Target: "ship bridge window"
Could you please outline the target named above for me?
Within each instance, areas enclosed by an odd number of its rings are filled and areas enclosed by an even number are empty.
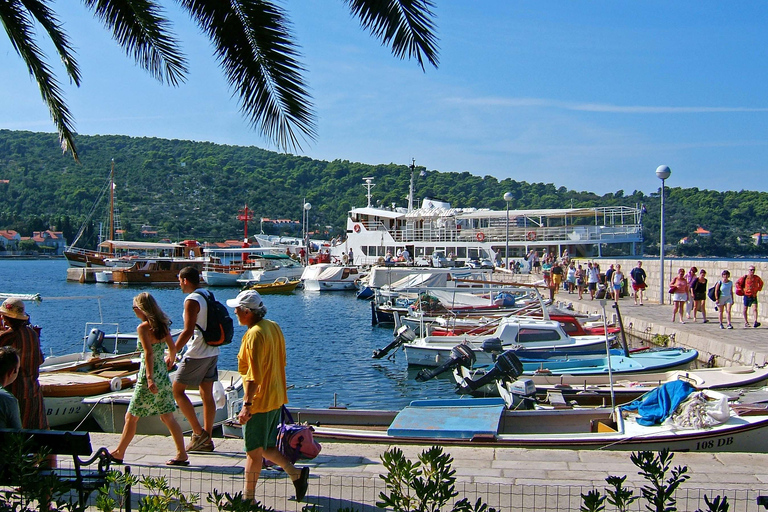
[[[549,329],[528,329],[522,328],[519,333],[518,340],[519,343],[532,342],[556,341],[561,339],[560,334],[557,330]]]
[[[462,259],[467,257],[467,248],[465,247],[459,247],[457,248],[457,252],[456,254],[458,258],[462,258]]]
[[[368,247],[366,246],[361,246],[361,252],[364,254],[362,255],[368,256]]]

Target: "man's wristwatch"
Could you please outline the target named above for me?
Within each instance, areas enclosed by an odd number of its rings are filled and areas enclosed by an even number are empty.
[[[250,406],[253,404],[250,402],[243,402],[243,404],[241,405],[246,406]]]

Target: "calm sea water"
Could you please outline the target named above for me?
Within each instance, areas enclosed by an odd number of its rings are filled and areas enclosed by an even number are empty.
[[[289,395],[290,405],[305,407],[325,407],[335,404],[356,408],[397,409],[418,398],[455,398],[452,382],[446,378],[422,383],[414,381],[415,371],[408,372],[403,352],[397,353],[394,361],[371,359],[373,350],[384,346],[392,340],[392,329],[371,326],[370,303],[356,299],[353,293],[345,292],[318,293],[298,290],[291,295],[264,295],[268,311],[267,318],[277,322],[284,331],[287,346]],[[132,312],[132,298],[141,291],[150,291],[172,320],[174,328],[182,328],[183,295],[177,286],[156,286],[152,287],[98,284],[81,284],[66,281],[67,262],[63,260],[0,260],[0,291],[7,293],[38,293],[44,298],[39,304],[27,303],[26,307],[33,323],[42,327],[41,339],[46,354],[60,355],[82,350],[87,321],[117,323],[121,332],[134,332],[139,322]],[[240,339],[245,329],[236,325],[235,342],[223,348],[218,363],[221,369],[237,369],[236,357]],[[235,288],[211,288],[219,301],[235,297],[239,290]]]

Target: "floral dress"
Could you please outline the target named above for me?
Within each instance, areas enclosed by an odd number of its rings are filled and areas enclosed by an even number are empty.
[[[166,345],[163,341],[151,345],[154,356],[154,381],[158,389],[158,394],[153,394],[148,388],[145,364],[146,360],[142,344],[138,346],[142,353],[137,382],[134,391],[128,410],[129,413],[135,416],[142,417],[171,413],[176,410],[176,405],[173,397],[172,386],[164,359],[164,350]]]

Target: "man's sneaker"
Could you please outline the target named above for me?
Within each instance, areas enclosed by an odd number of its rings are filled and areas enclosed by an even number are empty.
[[[761,323],[759,322],[755,322],[753,325],[754,328],[757,328],[761,326]]]
[[[720,323],[719,325],[720,329],[725,329],[725,327],[723,323]]]
[[[214,451],[214,444],[207,431],[203,430],[200,435],[194,434],[192,435],[190,443],[186,447],[186,451],[196,451],[209,452]]]
[[[308,489],[308,480],[310,471],[308,467],[302,467],[299,478],[293,481],[294,486],[296,495],[296,501],[302,501],[304,498]]]
[[[745,322],[745,328],[749,328],[752,326],[747,322]]]
[[[730,322],[727,326],[727,329],[733,329],[732,323],[731,325]]]

